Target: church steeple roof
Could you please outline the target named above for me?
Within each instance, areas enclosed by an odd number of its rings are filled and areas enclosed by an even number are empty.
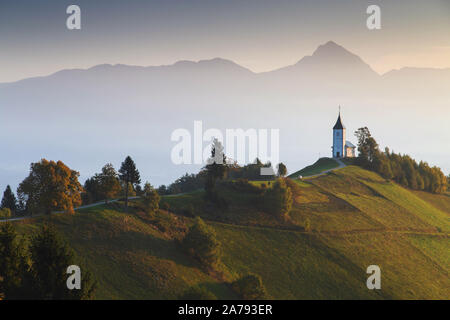
[[[345,129],[345,126],[343,125],[340,113],[340,112],[339,110],[339,115],[336,123],[333,128],[334,129]]]

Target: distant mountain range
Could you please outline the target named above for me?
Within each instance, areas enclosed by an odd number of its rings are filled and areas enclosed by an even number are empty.
[[[146,163],[148,178],[156,184],[169,182],[185,171],[192,171],[191,167],[170,167],[171,131],[181,127],[191,129],[194,120],[202,120],[206,127],[225,128],[281,128],[281,158],[296,169],[316,160],[319,153],[326,156],[330,150],[329,128],[335,120],[338,105],[342,105],[346,124],[351,129],[363,125],[369,125],[384,142],[400,151],[415,154],[450,170],[450,160],[450,151],[441,149],[450,140],[444,119],[449,118],[450,84],[450,69],[404,68],[379,75],[359,57],[330,40],[293,65],[268,72],[255,73],[229,60],[218,58],[196,62],[180,61],[172,65],[148,67],[104,64],[87,69],[68,69],[43,77],[28,78],[17,82],[0,84],[0,130],[9,151],[0,167],[0,181],[6,179],[14,184],[24,176],[30,162],[45,157],[66,160],[85,175],[91,174],[92,162],[99,167],[107,161],[117,161],[127,154],[134,154]],[[404,135],[414,135],[413,127],[422,128],[414,143],[400,139]]]

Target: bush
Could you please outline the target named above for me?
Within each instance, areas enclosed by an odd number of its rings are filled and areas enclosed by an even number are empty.
[[[187,217],[191,217],[191,218],[195,217],[195,213],[194,208],[192,204],[189,205],[189,206],[182,209],[182,215],[186,216]]]
[[[182,242],[182,244],[187,253],[199,261],[205,266],[211,268],[215,267],[220,260],[221,250],[220,244],[213,229],[206,225],[201,218],[197,217],[193,226],[190,228]]]
[[[304,225],[304,229],[306,232],[310,232],[311,230],[311,223],[309,218],[306,218]]]
[[[183,295],[180,296],[180,300],[217,300],[217,297],[210,291],[203,287],[195,286],[186,290]]]
[[[234,191],[242,193],[253,194],[261,194],[262,192],[261,188],[258,187],[250,183],[247,179],[241,179],[243,178],[239,179],[235,180],[237,181],[232,181],[224,183],[227,187],[228,186]]]
[[[168,202],[164,201],[165,202],[162,202],[161,206],[163,210],[170,211],[170,204]]]
[[[160,197],[157,191],[147,182],[144,187],[143,192],[143,201],[145,210],[147,214],[154,213],[158,211],[159,207]]]
[[[8,208],[3,208],[1,209],[0,210],[0,219],[9,219],[11,216],[11,210]]]
[[[260,276],[255,274],[249,274],[242,277],[236,281],[232,283],[233,290],[245,300],[260,300],[267,299],[268,295],[264,286],[262,280]]]
[[[263,196],[263,201],[260,203],[264,206],[262,209],[272,214],[282,218],[286,218],[292,207],[293,200],[292,195],[292,191],[290,187],[286,183],[284,179],[279,179],[274,183],[272,188],[266,190]]]

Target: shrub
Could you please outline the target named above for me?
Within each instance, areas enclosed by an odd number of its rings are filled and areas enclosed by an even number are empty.
[[[220,260],[221,250],[220,244],[213,229],[206,225],[201,218],[197,217],[193,226],[191,226],[182,242],[183,246],[189,255],[190,255],[207,267],[214,268]]]
[[[307,232],[311,231],[311,223],[309,218],[306,218],[305,222],[304,223],[304,230]]]
[[[195,217],[195,213],[194,208],[192,204],[190,204],[190,205],[182,209],[182,214],[187,217],[191,217],[191,218]]]
[[[233,290],[245,300],[258,300],[267,299],[268,295],[264,286],[262,280],[260,276],[255,274],[249,274],[244,276],[232,283]]]
[[[161,206],[163,210],[170,211],[170,204],[168,202],[164,201],[165,202],[162,202]]]
[[[293,200],[292,195],[292,191],[290,187],[286,183],[283,179],[279,179],[274,183],[272,188],[266,190],[263,197],[262,205],[264,206],[262,209],[274,215],[284,218],[286,218],[292,207]]]
[[[143,192],[143,201],[145,209],[145,210],[147,214],[154,213],[159,210],[159,205],[160,197],[157,191],[147,182],[144,187]]]
[[[195,286],[188,288],[180,297],[180,300],[217,300],[217,297],[210,291],[203,287]]]
[[[8,208],[3,208],[1,209],[0,210],[0,219],[9,219],[11,216],[11,210]]]

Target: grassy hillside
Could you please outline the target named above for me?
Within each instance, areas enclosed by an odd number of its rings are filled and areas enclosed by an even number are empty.
[[[327,170],[333,169],[339,166],[339,165],[334,159],[330,158],[321,158],[313,164],[302,169],[289,175],[290,178],[298,178],[296,177],[301,176],[305,177],[315,175]]]
[[[204,202],[202,191],[180,195],[164,196],[161,201],[169,211],[161,210],[155,215],[147,216],[134,207],[126,214],[118,203],[81,210],[74,215],[56,214],[51,219],[95,275],[99,283],[97,298],[110,299],[167,299],[176,298],[192,285],[208,287],[219,299],[236,298],[228,282],[250,271],[261,276],[270,296],[276,299],[450,299],[449,287],[450,255],[450,197],[410,191],[373,173],[354,166],[349,166],[306,181],[293,180],[289,183],[293,191],[294,205],[287,220],[280,220],[259,210],[256,197],[221,186],[219,191],[229,204],[229,208],[218,210]],[[208,273],[181,250],[177,243],[192,221],[193,215],[199,215],[214,228],[223,247],[223,275]],[[366,289],[366,267],[373,264],[379,265],[382,271],[382,289],[373,291]],[[44,218],[37,218],[17,223],[22,233],[31,233]],[[305,224],[310,224],[310,230],[305,231]]]

